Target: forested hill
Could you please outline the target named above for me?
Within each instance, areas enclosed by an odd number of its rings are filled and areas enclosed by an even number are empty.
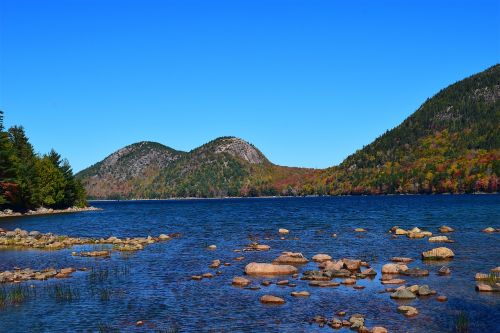
[[[5,131],[3,124],[4,113],[0,110],[0,210],[11,209],[18,211],[24,211],[41,207],[60,209],[77,206],[82,207],[87,205],[83,186],[73,175],[72,169],[67,160],[63,159],[53,149],[50,153],[43,155],[36,154],[22,126],[14,126]]]
[[[319,191],[331,194],[421,193],[433,193],[494,192],[498,191],[500,170],[500,65],[496,65],[484,71],[451,85],[423,103],[421,107],[398,126],[382,135],[370,144],[347,158],[338,166],[326,170],[314,181],[307,183],[304,188],[306,193]]]
[[[306,174],[311,173],[311,169],[283,167],[271,163],[256,147],[241,139],[234,137],[220,137],[188,152],[182,152],[154,142],[141,142],[127,146],[113,153],[102,161],[78,173],[77,177],[82,180],[89,198],[100,199],[195,197],[247,196],[278,195],[295,195],[297,189],[290,186]]]

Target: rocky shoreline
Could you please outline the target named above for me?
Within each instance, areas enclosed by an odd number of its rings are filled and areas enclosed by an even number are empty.
[[[8,209],[0,211],[0,218],[10,217],[33,216],[41,215],[60,214],[73,213],[91,211],[99,211],[103,209],[91,206],[90,206],[88,207],[71,207],[64,209],[54,209],[42,207],[38,208],[35,210],[29,210],[25,212],[18,212]]]

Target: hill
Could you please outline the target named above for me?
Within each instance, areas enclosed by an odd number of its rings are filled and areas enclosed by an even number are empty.
[[[398,126],[382,135],[373,142],[345,159],[339,166],[327,169],[303,187],[304,193],[321,191],[330,194],[424,193],[498,192],[500,169],[500,65],[496,65],[484,71],[451,85],[423,103],[421,107]]]
[[[293,168],[279,166],[272,163],[255,147],[244,140],[234,137],[220,137],[189,152],[181,152],[153,142],[141,142],[123,148],[112,154],[102,161],[82,171],[76,175],[83,183],[90,198],[150,198],[195,197],[250,196],[296,194],[283,180],[301,176],[312,171],[311,169]]]

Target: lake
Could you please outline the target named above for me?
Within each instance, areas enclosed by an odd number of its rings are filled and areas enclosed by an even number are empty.
[[[479,293],[475,291],[474,274],[500,266],[500,233],[487,234],[480,231],[487,227],[500,228],[500,195],[460,195],[456,196],[388,196],[354,197],[277,198],[109,202],[92,202],[103,211],[72,214],[0,219],[0,227],[9,230],[16,228],[81,237],[129,237],[177,233],[182,235],[167,242],[154,243],[135,253],[113,252],[111,258],[87,258],[71,256],[72,248],[57,251],[0,249],[0,271],[11,270],[15,267],[41,269],[49,267],[85,267],[90,270],[74,273],[71,278],[23,282],[27,286],[33,285],[34,294],[18,305],[0,308],[0,332],[132,331],[191,332],[209,331],[214,332],[331,332],[331,327],[321,328],[310,320],[319,314],[331,319],[338,310],[365,315],[366,327],[383,326],[391,332],[453,332],[459,318],[467,318],[470,332],[499,332],[500,293]],[[366,260],[379,274],[373,279],[357,280],[366,289],[359,290],[343,285],[331,288],[309,287],[307,281],[287,277],[296,287],[272,285],[255,290],[231,286],[232,277],[244,275],[244,266],[250,262],[271,262],[283,251],[301,252],[309,259],[317,253],[326,253],[335,258],[352,258]],[[439,303],[434,295],[404,302],[391,299],[389,293],[378,293],[386,288],[380,281],[380,269],[394,256],[415,258],[408,266],[429,269],[429,277],[404,277],[408,284],[426,284],[449,299]],[[416,227],[439,234],[437,228],[442,225],[452,226],[457,231],[447,234],[455,243],[431,243],[426,239],[412,239],[402,236],[394,239],[388,231],[394,224],[406,229]],[[447,263],[421,262],[420,252],[445,245],[455,252],[455,258]],[[269,251],[236,253],[234,249],[242,249],[254,239],[271,247]],[[272,306],[261,304],[259,298],[266,293],[285,298],[286,304]],[[73,289],[74,299],[61,300],[53,296],[54,285]],[[408,304],[417,308],[420,314],[409,319],[396,311],[400,304]],[[312,295],[307,298],[294,298],[289,295],[292,290],[308,290]],[[214,258],[232,264],[215,269],[208,268]],[[446,263],[453,272],[448,276],[439,276],[436,271]],[[213,278],[194,281],[191,276],[209,272],[215,273]],[[278,228],[290,229],[290,233],[281,241]],[[300,267],[300,272],[318,267],[312,262]],[[257,286],[264,278],[248,277]],[[354,233],[353,228],[366,228],[366,233]],[[214,243],[218,249],[211,251],[206,248]],[[277,281],[284,278],[275,277],[266,280]],[[143,321],[143,326],[136,326],[136,321]],[[241,256],[246,257],[240,261],[233,260]],[[223,273],[215,275],[217,269]],[[2,285],[7,289],[13,285]]]

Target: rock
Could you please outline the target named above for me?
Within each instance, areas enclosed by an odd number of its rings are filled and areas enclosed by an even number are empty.
[[[262,281],[261,284],[263,286],[268,286],[272,284],[272,282],[270,281]]]
[[[436,298],[437,300],[437,301],[441,302],[445,302],[449,299],[445,296],[443,295],[441,295]]]
[[[327,261],[332,259],[332,257],[330,255],[326,254],[317,254],[312,257],[312,259],[313,261],[318,262],[322,262]]]
[[[270,249],[270,247],[269,245],[254,243],[253,243],[245,247],[244,251],[266,251]]]
[[[345,267],[350,271],[359,270],[359,269],[361,265],[361,260],[346,259],[342,259],[343,262]]]
[[[368,231],[362,228],[355,228],[354,231],[357,232],[366,232]]]
[[[363,315],[359,314],[353,314],[349,319],[350,324],[351,322],[351,329],[358,329],[364,326],[364,320],[365,322]]]
[[[446,266],[442,266],[439,270],[438,273],[439,275],[443,275],[442,276],[451,274],[451,272],[450,268]]]
[[[500,292],[500,283],[495,283],[495,285],[485,284],[477,284],[476,287],[476,291],[483,292]]]
[[[414,293],[413,293],[409,290],[405,288],[406,289],[402,289],[398,290],[390,295],[391,298],[396,299],[415,299],[416,297]]]
[[[498,267],[496,267],[490,270],[492,273],[500,273],[500,266]]]
[[[435,237],[431,237],[427,240],[430,242],[450,242],[450,241],[447,236],[433,236]]]
[[[242,257],[237,257],[233,259],[236,261],[241,261],[245,259],[245,257],[241,256]]]
[[[302,253],[287,252],[283,252],[283,254],[281,255],[273,261],[273,263],[278,264],[304,264],[309,262],[309,260],[308,259],[304,257]]]
[[[205,273],[201,276],[204,278],[213,278],[213,274],[211,273]]]
[[[109,257],[110,255],[110,251],[106,251],[105,250],[101,251],[97,251],[83,252],[78,253],[76,252],[71,252],[72,256],[91,257]]]
[[[337,271],[342,269],[344,265],[344,263],[342,260],[334,261],[329,260],[324,262],[323,262],[318,266],[321,268],[325,270],[333,271]]]
[[[353,288],[359,290],[365,289],[365,286],[359,285],[354,285]]]
[[[446,225],[439,227],[439,232],[443,233],[447,233],[454,232],[454,229],[448,226],[444,226]]]
[[[141,320],[140,320],[136,322],[136,326],[143,326],[144,324],[145,323]]]
[[[393,233],[397,235],[406,235],[407,233],[407,231],[403,229],[399,228],[398,228],[396,229],[395,229]]]
[[[334,318],[327,324],[331,327],[335,329],[338,329],[342,327],[342,321],[336,318]]]
[[[77,271],[76,270],[75,268],[62,268],[60,271],[61,274],[66,274],[64,275],[71,274],[73,272]]]
[[[401,272],[402,275],[410,276],[414,276],[418,277],[427,276],[429,275],[429,271],[424,269],[416,268],[412,268],[405,271]]]
[[[400,257],[393,257],[392,256],[391,261],[395,262],[408,263],[412,262],[413,260],[412,258]]]
[[[221,263],[222,262],[218,259],[214,260],[213,260],[209,267],[210,268],[216,268],[220,267]]]
[[[295,292],[291,292],[291,296],[296,297],[309,297],[310,295],[310,293],[306,291],[293,291]]]
[[[381,283],[385,285],[388,284],[404,284],[406,281],[402,279],[390,279],[386,280],[382,280]]]
[[[289,281],[287,280],[283,280],[279,281],[275,284],[278,285],[282,286],[284,285],[288,285],[289,283]]]
[[[279,231],[278,229],[279,234],[289,234],[289,230],[284,228],[279,228]]]
[[[377,326],[372,328],[371,333],[388,333],[387,329],[383,327]]]
[[[346,315],[346,311],[338,311],[336,314],[337,316],[341,316],[342,317]]]
[[[328,271],[308,270],[303,273],[302,280],[313,280],[320,281],[331,280],[333,277],[330,271],[329,271]]]
[[[491,227],[488,227],[482,230],[482,231],[486,233],[492,233],[496,231],[495,229]]]
[[[265,295],[260,298],[260,302],[266,304],[284,304],[285,302],[286,301],[282,298],[276,296],[270,295]]]
[[[194,280],[198,281],[203,279],[204,278],[200,275],[195,275],[191,276],[191,279]]]
[[[232,281],[232,285],[237,286],[243,286],[243,287],[248,285],[252,282],[251,281],[243,277],[234,277]]]
[[[210,250],[216,250],[217,248],[217,246],[215,245],[209,245],[207,248]]]
[[[398,264],[388,263],[389,264],[385,264],[382,268],[382,273],[385,274],[399,274],[408,270],[408,268],[406,265],[402,264]]]
[[[377,275],[377,273],[374,269],[370,268],[363,270],[361,272],[362,275],[369,276],[373,276]]]
[[[432,294],[432,290],[427,286],[429,285],[421,285],[423,286],[419,286],[417,293],[420,296],[428,296]]]
[[[159,238],[159,240],[163,241],[170,240],[171,238],[171,237],[165,234],[160,234],[158,238]]]
[[[402,305],[404,306],[398,306],[398,311],[403,313],[406,317],[413,317],[417,315],[418,315],[418,310],[415,308],[411,306]]]
[[[314,287],[337,287],[341,284],[339,282],[329,281],[311,281],[310,283],[309,281],[309,286]]]
[[[257,263],[253,262],[246,265],[245,269],[245,273],[249,275],[258,275],[262,276],[275,275],[290,275],[298,272],[297,268],[293,266],[289,265],[279,265],[264,263]]]
[[[487,280],[491,277],[490,276],[489,274],[481,273],[476,273],[475,276],[475,280]]]
[[[341,283],[345,285],[352,285],[356,284],[356,279],[351,278],[347,278],[343,280],[342,281]]]
[[[444,247],[438,247],[440,248],[435,248],[429,251],[423,252],[422,254],[422,259],[441,260],[450,259],[454,257],[454,254],[452,250],[448,248]]]

